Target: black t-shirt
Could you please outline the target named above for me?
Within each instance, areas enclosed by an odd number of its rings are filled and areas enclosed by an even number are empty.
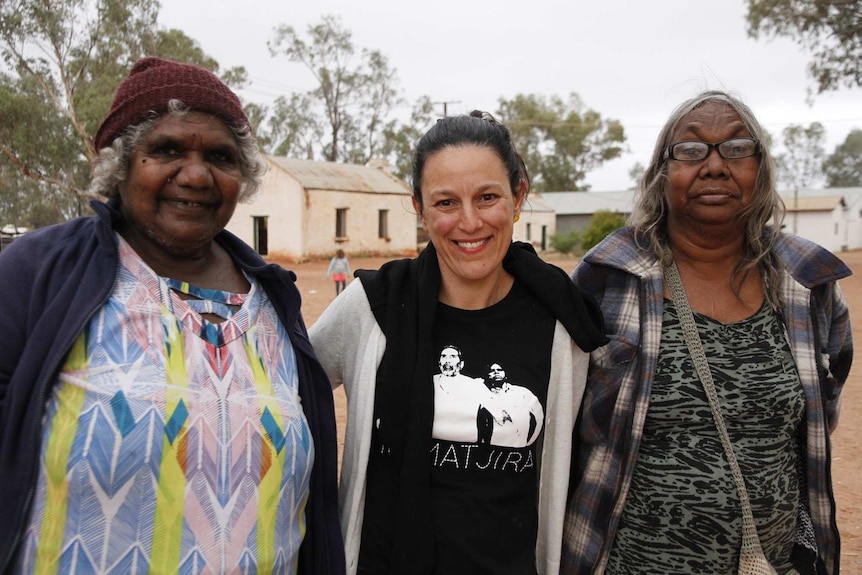
[[[434,429],[430,456],[437,559],[436,574],[536,575],[535,545],[537,534],[537,440],[543,431],[555,320],[548,310],[517,283],[502,301],[484,310],[462,310],[439,304],[432,341],[439,356],[439,372],[433,376],[435,400]]]

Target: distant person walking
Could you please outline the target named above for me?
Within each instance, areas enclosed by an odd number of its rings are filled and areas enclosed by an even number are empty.
[[[331,260],[327,272],[327,277],[329,277],[335,282],[336,296],[346,287],[347,278],[351,272],[349,263],[343,249],[338,249],[335,256]]]

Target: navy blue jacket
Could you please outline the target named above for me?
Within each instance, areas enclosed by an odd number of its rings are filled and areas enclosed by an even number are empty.
[[[16,240],[0,254],[0,303],[4,308],[0,318],[0,469],[0,574],[10,571],[29,516],[36,484],[45,404],[71,346],[94,313],[108,300],[118,272],[119,260],[114,229],[121,217],[116,199],[106,204],[93,201],[96,217],[86,217],[35,231]],[[306,511],[307,532],[300,552],[299,573],[303,575],[339,575],[345,572],[342,538],[338,521],[337,500],[337,449],[333,399],[329,381],[313,352],[300,311],[300,296],[293,273],[264,261],[254,250],[225,230],[215,237],[240,269],[255,277],[272,301],[295,349],[302,405],[314,440],[315,456]]]

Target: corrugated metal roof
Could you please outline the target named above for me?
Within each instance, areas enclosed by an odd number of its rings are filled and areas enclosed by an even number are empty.
[[[555,209],[543,201],[543,195],[536,193],[530,193],[527,197],[522,209],[528,212],[543,213],[549,212],[553,213]]]
[[[305,160],[283,157],[267,156],[271,161],[297,179],[306,190],[327,190],[406,195],[412,194],[408,186],[395,177],[376,168],[360,165],[309,160]]]
[[[585,215],[592,214],[600,210],[627,214],[631,212],[633,203],[633,191],[624,191],[622,192],[561,192],[543,193],[540,198],[544,203],[554,209],[558,215]]]
[[[794,199],[793,197],[782,197],[786,207],[786,211],[791,212],[820,211],[831,211],[840,205],[844,205],[843,196],[832,195],[834,196],[808,197],[799,197]]]

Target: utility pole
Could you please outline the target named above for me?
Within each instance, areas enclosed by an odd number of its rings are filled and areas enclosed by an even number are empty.
[[[443,108],[443,117],[448,117],[448,104],[457,104],[462,102],[460,101],[442,101],[438,102],[432,102],[432,105],[438,105],[442,104]]]

